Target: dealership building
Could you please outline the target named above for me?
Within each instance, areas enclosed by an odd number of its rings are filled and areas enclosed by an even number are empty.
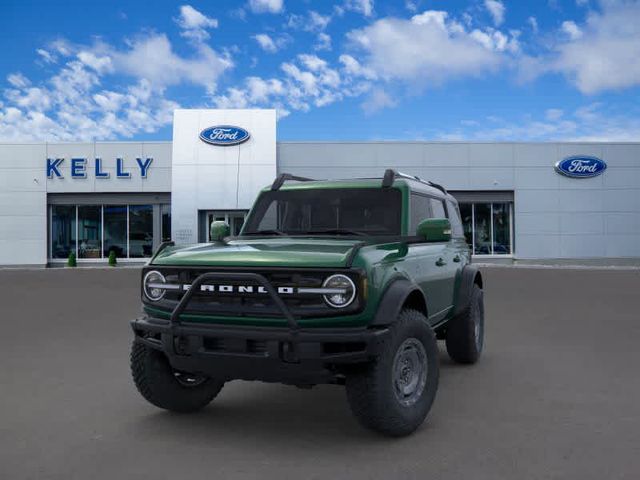
[[[640,261],[640,143],[516,143],[359,141],[347,142],[277,142],[275,110],[241,110],[176,110],[171,142],[0,143],[0,266],[38,266],[64,264],[72,251],[80,263],[101,263],[114,251],[120,263],[145,261],[162,241],[170,239],[180,244],[207,242],[209,223],[222,219],[229,222],[233,235],[238,233],[257,193],[282,172],[318,179],[381,177],[388,167],[444,185],[459,201],[465,232],[476,259],[511,262],[516,261],[635,263]]]

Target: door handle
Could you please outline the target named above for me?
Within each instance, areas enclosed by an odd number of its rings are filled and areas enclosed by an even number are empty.
[[[442,266],[446,265],[447,262],[442,258],[440,258],[435,262],[436,266]]]
[[[460,256],[458,255],[456,255],[453,259],[454,262],[459,263],[461,260]]]

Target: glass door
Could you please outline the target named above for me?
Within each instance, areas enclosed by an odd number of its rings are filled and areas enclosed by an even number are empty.
[[[247,212],[245,211],[217,211],[207,213],[207,237],[208,241],[211,241],[209,232],[211,224],[215,221],[224,221],[228,223],[230,227],[230,236],[238,236],[244,223]]]

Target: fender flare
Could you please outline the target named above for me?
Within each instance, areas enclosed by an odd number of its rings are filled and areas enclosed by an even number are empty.
[[[383,294],[378,305],[376,313],[370,326],[385,326],[395,322],[405,302],[409,296],[415,292],[419,295],[420,300],[426,317],[426,301],[422,291],[418,285],[403,277],[390,281]]]
[[[477,266],[469,264],[464,267],[461,276],[457,297],[456,305],[454,315],[456,316],[464,312],[468,308],[471,292],[474,284],[478,284],[483,289],[483,281],[482,276]]]

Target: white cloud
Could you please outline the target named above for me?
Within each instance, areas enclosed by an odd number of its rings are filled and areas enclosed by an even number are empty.
[[[416,1],[414,0],[406,0],[405,3],[405,8],[409,11],[413,13],[417,11],[418,7],[418,5]]]
[[[498,0],[484,0],[484,5],[490,14],[493,20],[495,26],[500,26],[504,21],[505,13],[506,9],[502,1]]]
[[[382,109],[395,107],[397,103],[390,95],[380,88],[375,88],[371,93],[369,97],[362,103],[362,107],[365,113],[370,115]]]
[[[267,34],[258,34],[253,37],[258,43],[261,48],[266,52],[273,53],[277,52],[278,48],[272,38]]]
[[[470,37],[472,38],[489,50],[494,50],[498,52],[508,51],[512,53],[517,53],[520,48],[518,40],[518,34],[514,34],[512,33],[510,37],[498,30],[488,29],[484,31],[476,29],[469,33]]]
[[[175,19],[176,22],[183,31],[181,35],[199,42],[201,42],[209,38],[209,34],[206,29],[218,28],[218,20],[207,16],[189,5],[182,5],[180,8],[180,13],[179,17]]]
[[[113,66],[111,58],[107,55],[97,54],[91,51],[86,50],[82,50],[77,53],[77,58],[85,65],[96,71],[99,74],[103,74],[109,72],[113,70]]]
[[[546,119],[551,121],[555,121],[561,118],[564,114],[563,110],[555,108],[550,108],[552,109],[547,109],[545,112],[545,117]]]
[[[601,104],[595,103],[583,106],[568,114],[562,110],[553,108],[546,110],[543,118],[527,116],[511,121],[498,118],[493,118],[489,127],[486,121],[473,122],[465,121],[461,122],[461,128],[437,133],[436,137],[442,139],[489,141],[594,141],[611,142],[636,141],[640,136],[640,119],[636,116],[620,113],[607,108]]]
[[[307,15],[293,14],[289,15],[287,22],[287,27],[297,30],[300,30],[310,32],[320,32],[326,29],[332,18],[330,15],[323,16],[317,12],[312,10]]]
[[[374,71],[366,67],[364,67],[353,57],[346,54],[342,54],[339,58],[340,63],[342,63],[344,71],[349,75],[355,77],[361,77],[372,80],[378,78]]]
[[[313,54],[301,54],[291,61],[283,63],[280,67],[284,75],[280,78],[265,79],[258,77],[250,77],[246,79],[241,87],[229,87],[224,93],[213,97],[213,102],[218,108],[268,107],[277,109],[279,118],[286,116],[293,110],[300,111],[308,111],[312,106],[319,107],[325,106],[348,97],[360,96],[371,88],[371,83],[363,78],[357,78],[352,74],[353,70],[332,68],[327,61]]]
[[[22,88],[27,87],[31,83],[29,79],[20,73],[14,73],[7,76],[7,81],[14,87],[18,88]]]
[[[283,0],[249,0],[249,7],[253,13],[279,13],[284,9]]]
[[[534,34],[537,34],[539,29],[538,23],[536,17],[532,16],[529,16],[527,20]]]
[[[178,103],[166,97],[168,86],[191,84],[202,88],[203,93],[214,94],[218,77],[234,65],[228,56],[217,52],[201,41],[189,42],[191,54],[182,56],[176,52],[165,34],[153,33],[128,40],[122,49],[100,41],[90,45],[74,45],[61,38],[36,52],[44,60],[50,59],[46,69],[57,68],[43,81],[35,83],[18,72],[7,77],[8,87],[3,92],[5,103],[0,102],[0,139],[16,141],[32,140],[43,141],[104,140],[131,137],[142,132],[153,132],[171,123],[174,109],[179,107]],[[186,16],[184,27],[192,30],[211,21]],[[108,81],[113,80],[111,89],[102,86]]]
[[[332,41],[331,37],[327,34],[323,32],[320,32],[317,37],[317,42],[314,46],[315,51],[316,50],[331,50],[332,46]]]
[[[267,34],[258,34],[251,37],[256,40],[260,47],[265,51],[269,53],[274,53],[283,48],[291,41],[291,37],[285,34],[278,37],[274,38]]]
[[[374,0],[346,0],[342,7],[345,10],[349,10],[354,11],[360,13],[366,17],[370,17],[373,13],[374,7]]]
[[[582,93],[593,94],[609,90],[619,90],[640,85],[640,22],[634,20],[640,18],[640,2],[619,2],[609,1],[602,3],[602,12],[590,11],[583,26],[570,21],[563,23],[562,29],[567,33],[569,38],[559,38],[549,54],[533,57],[524,57],[521,66],[521,76],[526,80],[550,72],[558,72],[564,74]]]
[[[199,44],[194,47],[195,55],[188,57],[183,57],[175,53],[167,36],[163,34],[154,34],[146,37],[140,37],[132,42],[127,50],[116,50],[110,47],[104,49],[111,58],[116,71],[139,78],[145,79],[155,86],[162,87],[184,83],[191,83],[204,87],[210,92],[215,91],[217,78],[225,71],[234,65],[228,56],[219,54],[206,44]]]
[[[327,27],[331,20],[331,16],[324,16],[315,11],[309,11],[309,18],[310,24],[313,28],[313,29],[322,31]]]
[[[572,40],[576,40],[582,37],[582,32],[575,22],[571,21],[564,21],[561,26],[562,31]]]
[[[44,62],[49,64],[51,63],[55,63],[57,60],[56,56],[50,52],[44,49],[40,48],[36,49],[36,53],[41,57]]]
[[[381,19],[362,29],[347,34],[354,46],[365,52],[365,65],[379,76],[386,79],[401,79],[420,85],[438,84],[450,78],[465,76],[479,76],[486,72],[495,70],[503,60],[504,51],[517,52],[517,31],[506,34],[494,29],[467,31],[464,25],[449,17],[448,13],[443,11],[426,11],[407,20],[392,18]]]

